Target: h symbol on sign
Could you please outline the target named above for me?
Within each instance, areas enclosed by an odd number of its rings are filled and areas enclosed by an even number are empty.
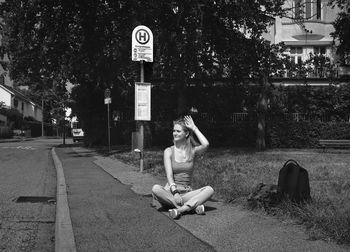
[[[139,36],[138,40],[141,41],[146,41],[147,39],[147,33],[145,32],[141,32],[141,30],[138,34]]]

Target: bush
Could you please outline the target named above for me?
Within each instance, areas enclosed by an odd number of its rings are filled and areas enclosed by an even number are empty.
[[[0,139],[8,139],[13,137],[13,131],[11,130],[7,127],[0,127]]]
[[[343,122],[330,122],[308,121],[302,121],[298,122],[293,120],[275,120],[268,122],[267,133],[267,138],[268,146],[272,148],[314,148],[318,146],[318,139],[350,139],[350,124]]]
[[[172,122],[170,121],[164,122],[160,121],[157,121],[153,122],[151,127],[152,141],[152,145],[155,146],[167,146],[172,144]]]
[[[122,122],[118,122],[113,126],[115,127],[111,127],[111,144],[113,145],[117,144],[122,145],[130,144],[131,142],[131,134],[135,127],[135,123],[132,121],[124,121]],[[107,128],[104,130],[107,131]]]
[[[7,117],[8,121],[10,122],[10,126],[12,129],[17,128],[17,129],[21,128],[21,127],[23,123],[23,117],[21,113],[16,109],[12,108],[8,109],[9,108],[0,107],[0,114],[1,114]]]
[[[211,146],[218,147],[230,146],[235,147],[249,147],[254,146],[256,138],[256,128],[253,121],[242,121],[244,122],[239,122],[235,124],[228,124],[230,123],[222,124],[218,124],[210,126],[207,128],[200,128],[203,133],[208,139]]]
[[[289,119],[284,119],[282,116],[278,119],[274,118],[266,121],[266,143],[268,148],[314,148],[318,146],[318,139],[350,139],[350,123],[344,122],[297,121]],[[254,147],[256,142],[257,132],[257,120],[254,115],[250,115],[247,120],[234,123],[228,121],[213,123],[206,121],[195,121],[202,132],[208,139],[212,147]],[[172,121],[152,121],[144,124],[145,147],[160,146],[164,147],[172,144]],[[130,144],[132,132],[137,130],[136,121],[119,121],[111,129],[111,144]],[[85,141],[91,145],[107,144],[107,131],[106,127],[102,127],[99,121],[99,125],[91,123],[88,129],[84,129],[86,138]]]
[[[31,137],[38,137],[42,135],[42,123],[38,121],[33,121],[33,120],[31,121],[24,121],[25,123],[23,127],[24,130],[27,130],[31,132]],[[54,131],[53,126],[45,123],[44,126],[44,132],[45,136],[53,136],[55,132]]]
[[[268,132],[267,134],[269,141],[269,147],[274,148],[302,148],[311,147],[316,144],[319,133],[318,131],[319,129],[316,124],[314,124],[307,122],[298,122],[290,120],[286,121],[275,121],[269,122]]]

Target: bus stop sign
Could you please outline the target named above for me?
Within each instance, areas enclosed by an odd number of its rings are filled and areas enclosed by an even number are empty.
[[[140,25],[135,28],[134,29],[132,33],[132,61],[138,61],[153,62],[153,34],[151,30],[147,27],[142,25]]]

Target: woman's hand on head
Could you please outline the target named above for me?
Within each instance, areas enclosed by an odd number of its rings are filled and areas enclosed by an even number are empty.
[[[193,120],[191,116],[184,116],[184,119],[186,127],[187,127],[192,130],[195,130],[196,128],[196,127]]]
[[[175,203],[180,206],[184,205],[183,204],[183,200],[180,194],[178,193],[177,192],[174,196]]]

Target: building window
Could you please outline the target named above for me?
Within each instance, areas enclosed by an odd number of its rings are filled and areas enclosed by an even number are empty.
[[[290,55],[292,62],[294,62],[296,64],[300,64],[302,63],[302,59],[303,49],[302,47],[291,47],[290,50]]]
[[[18,100],[16,99],[14,99],[14,107],[17,108],[18,106]]]
[[[321,13],[322,9],[321,4],[321,0],[317,0],[316,3],[316,19],[319,20],[321,19]]]
[[[304,20],[302,19],[308,20],[312,19],[321,20],[322,18],[322,0],[310,1],[312,0],[294,0],[293,4],[294,10],[294,18],[298,20]]]
[[[326,47],[322,46],[315,46],[313,49],[315,55],[325,55],[326,53]]]
[[[312,18],[312,1],[306,1],[305,4],[305,8],[306,20],[308,20]]]
[[[22,111],[24,111],[24,102],[22,102],[21,107]]]
[[[294,18],[297,19],[302,19],[303,17],[303,5],[302,0],[294,0],[294,14],[295,12]]]

